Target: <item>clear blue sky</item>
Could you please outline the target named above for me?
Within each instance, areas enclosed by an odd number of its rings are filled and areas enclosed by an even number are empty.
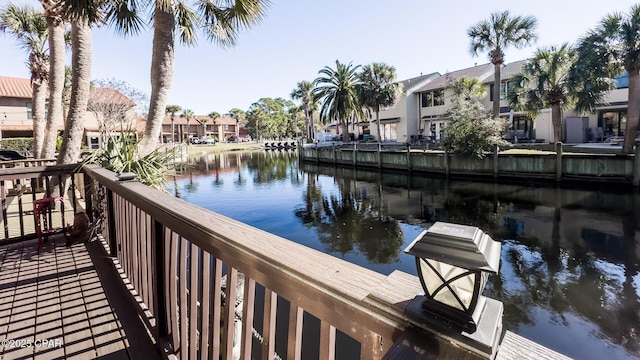
[[[268,14],[262,23],[240,35],[238,45],[231,49],[222,49],[200,37],[197,47],[177,46],[173,84],[168,103],[191,109],[197,114],[206,114],[212,111],[223,113],[235,107],[245,110],[262,97],[288,97],[298,81],[315,79],[320,69],[328,65],[334,68],[335,60],[357,64],[384,62],[396,68],[399,80],[433,72],[444,73],[488,62],[486,53],[474,58],[470,55],[467,28],[489,17],[491,12],[508,10],[514,15],[534,15],[538,20],[538,41],[534,46],[521,50],[510,49],[506,51],[506,63],[528,58],[536,48],[575,42],[606,15],[615,12],[628,12],[634,1],[626,0],[595,1],[591,0],[546,0],[530,1],[496,0],[483,1],[453,0],[439,2],[420,0],[325,0],[321,1],[299,0],[273,0]],[[150,94],[150,66],[152,35],[150,28],[136,37],[126,38],[115,34],[109,26],[94,30],[94,48],[93,79],[113,78],[127,82],[145,93]],[[0,34],[0,76],[29,77],[25,62],[26,56],[9,37]],[[29,3],[39,6],[37,0],[18,0]],[[0,0],[3,5],[9,0]]]

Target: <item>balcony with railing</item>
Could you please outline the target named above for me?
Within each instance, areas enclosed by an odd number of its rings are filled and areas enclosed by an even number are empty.
[[[0,338],[4,339],[2,351],[5,358],[25,357],[56,358],[124,358],[157,357],[187,359],[301,359],[310,357],[322,359],[379,359],[435,357],[453,359],[476,359],[484,356],[444,333],[430,330],[404,315],[404,307],[422,290],[416,276],[397,271],[387,276],[330,256],[204,209],[134,181],[119,181],[114,173],[96,166],[18,166],[0,169],[0,188],[5,246],[0,248]],[[91,242],[64,247],[64,237],[55,234],[55,227],[61,227],[79,211],[87,211],[97,233]],[[33,201],[52,196],[63,196],[65,203],[64,212],[52,207],[48,213],[48,226],[54,229],[48,241],[37,247]],[[563,357],[507,331],[498,358],[535,358],[542,352],[551,358]],[[58,184],[69,183],[69,191],[61,193]],[[22,348],[14,340],[24,340]]]

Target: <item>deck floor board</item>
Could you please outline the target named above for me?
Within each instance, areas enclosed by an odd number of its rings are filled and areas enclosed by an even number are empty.
[[[52,236],[38,252],[35,240],[0,246],[0,340],[20,340],[0,347],[0,359],[30,358],[39,359],[51,359],[55,358],[76,359],[102,358],[107,359],[127,359],[136,358],[132,355],[140,352],[134,348],[143,346],[148,359],[160,358],[159,352],[148,351],[153,345],[150,338],[142,338],[139,334],[144,332],[125,330],[143,326],[137,318],[121,320],[110,301],[125,294],[107,294],[99,273],[104,272],[105,262],[95,262],[97,247],[92,244],[74,244],[70,249],[64,246],[65,239],[61,236]],[[108,291],[114,291],[112,285]]]

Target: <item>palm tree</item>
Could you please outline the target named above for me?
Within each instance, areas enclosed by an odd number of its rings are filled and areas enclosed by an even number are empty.
[[[215,129],[217,134],[218,133],[220,132],[216,129],[215,128],[217,124],[217,119],[221,117],[220,113],[219,113],[215,111],[211,111],[207,116],[213,121],[214,131]],[[219,138],[218,141],[222,141],[220,139],[222,138],[218,137]]]
[[[41,12],[36,11],[33,7],[27,5],[21,6],[10,3],[0,9],[0,31],[8,33],[17,40],[20,45],[28,54],[28,64],[31,74],[33,117],[34,128],[33,133],[33,158],[40,158],[41,154],[46,122],[45,115],[46,98],[49,68],[49,54],[47,45],[48,31],[48,26]]]
[[[208,39],[223,46],[232,46],[236,44],[239,31],[252,26],[262,19],[270,2],[266,0],[200,1],[197,9],[190,9],[184,1],[142,0],[145,5],[153,5],[153,23],[154,31],[151,70],[151,91],[149,111],[143,139],[140,145],[140,151],[143,156],[153,150],[160,135],[164,111],[173,76],[175,40],[177,32],[181,43],[193,46],[196,42],[196,29],[202,29]],[[143,8],[138,1],[120,0],[113,0],[113,5],[107,13],[107,18],[125,33],[136,33],[142,25],[142,20],[136,14],[136,9]]]
[[[226,115],[236,120],[235,132],[236,136],[239,136],[239,131],[241,124],[245,121],[246,115],[244,111],[238,108],[232,108]]]
[[[576,104],[578,95],[573,86],[571,75],[571,70],[577,58],[577,52],[567,44],[563,44],[559,48],[553,47],[546,49],[538,49],[532,58],[523,65],[520,75],[515,78],[515,83],[522,84],[514,89],[513,94],[509,94],[509,102],[514,109],[527,111],[534,117],[542,109],[551,107],[552,115],[552,122],[554,130],[554,142],[561,142],[561,111]]]
[[[472,78],[463,77],[459,80],[454,82],[449,86],[455,98],[461,98],[465,100],[470,100],[474,99],[477,100],[483,98],[485,95],[485,89],[480,80],[476,77]]]
[[[185,118],[187,123],[187,137],[186,135],[187,146],[189,145],[190,141],[190,130],[189,126],[190,119],[194,118],[194,114],[192,110],[188,109],[184,109],[182,112],[182,114],[180,116]]]
[[[174,126],[175,114],[181,111],[182,109],[180,106],[176,105],[167,105],[165,108],[165,114],[170,114],[171,122],[171,129],[172,143],[176,142],[175,141],[175,128]]]
[[[611,14],[605,17],[597,27],[591,30],[580,40],[578,48],[579,59],[576,74],[587,77],[586,86],[590,91],[584,95],[598,96],[602,100],[602,95],[613,88],[612,82],[607,82],[603,79],[616,77],[626,71],[629,77],[627,120],[622,151],[627,154],[632,151],[637,134],[638,124],[640,120],[640,5],[633,5],[630,10],[629,14]]]
[[[40,0],[44,10],[44,15],[48,26],[49,60],[49,77],[48,82],[49,98],[47,119],[41,154],[41,158],[53,158],[55,154],[56,143],[57,141],[58,128],[63,122],[63,114],[62,95],[64,86],[65,66],[65,34],[63,11],[63,0]]]
[[[75,9],[68,7],[65,12],[72,24],[71,28],[72,56],[72,78],[70,102],[64,129],[62,146],[57,160],[57,164],[68,164],[78,162],[84,133],[84,122],[90,96],[91,86],[92,44],[91,24],[100,21],[97,9],[90,6],[94,4],[90,2],[87,8]]]
[[[342,125],[342,137],[344,142],[348,142],[349,138],[348,129],[348,122],[354,115],[362,117],[363,113],[359,100],[357,92],[357,88],[360,84],[358,78],[357,71],[360,65],[354,67],[351,63],[347,64],[343,64],[336,60],[336,70],[326,66],[318,72],[322,75],[314,80],[315,89],[314,93],[317,99],[321,99],[321,106],[320,115],[322,119],[330,121],[336,121]]]
[[[305,81],[298,82],[296,88],[291,92],[290,97],[294,100],[301,100],[302,104],[302,108],[305,118],[305,125],[307,136],[307,138],[313,140],[314,134],[313,109],[315,105],[315,98],[313,93],[314,89],[313,83],[305,80]]]
[[[359,76],[360,83],[359,90],[359,94],[362,104],[368,108],[376,114],[377,132],[379,142],[382,142],[383,138],[381,131],[379,114],[381,107],[386,107],[393,106],[396,102],[402,90],[400,84],[396,82],[396,72],[395,68],[384,63],[375,63],[364,66]]]
[[[499,117],[500,107],[501,66],[504,62],[504,52],[510,45],[518,49],[536,41],[537,37],[535,30],[537,26],[537,21],[535,17],[531,16],[521,17],[522,16],[511,17],[508,10],[501,13],[492,13],[489,19],[482,21],[468,29],[468,35],[471,39],[471,53],[476,57],[479,51],[488,51],[490,60],[494,67],[493,112],[494,117]]]

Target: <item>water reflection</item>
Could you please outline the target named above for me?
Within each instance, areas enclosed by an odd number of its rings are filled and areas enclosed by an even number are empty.
[[[432,177],[307,165],[299,165],[294,153],[240,153],[210,156],[193,162],[200,171],[182,175],[176,182],[180,195],[189,201],[306,245],[383,273],[389,273],[395,269],[415,273],[413,259],[402,253],[402,249],[423,229],[438,220],[479,226],[503,244],[500,276],[492,276],[484,294],[502,300],[505,306],[504,323],[506,328],[575,358],[586,359],[640,357],[640,345],[637,332],[640,321],[639,229],[640,195],[622,192],[507,185],[447,180]]]

